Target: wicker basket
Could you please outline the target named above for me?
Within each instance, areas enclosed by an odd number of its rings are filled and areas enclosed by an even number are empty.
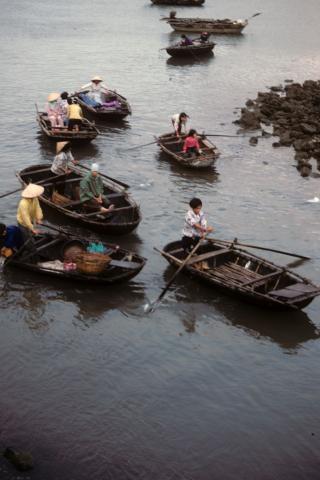
[[[64,206],[70,203],[71,201],[71,199],[63,195],[62,195],[55,190],[54,190],[52,194],[52,199],[51,197],[52,202],[56,204],[57,205]]]
[[[100,273],[104,270],[111,260],[111,257],[105,254],[95,253],[80,253],[76,258],[77,270],[82,273],[89,274],[96,274]]]

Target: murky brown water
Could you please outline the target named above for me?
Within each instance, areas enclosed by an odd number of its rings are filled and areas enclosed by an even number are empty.
[[[0,319],[0,447],[9,445],[33,452],[37,468],[26,478],[53,480],[121,479],[193,480],[232,479],[295,480],[319,478],[319,321],[320,299],[316,299],[303,313],[278,314],[262,311],[212,291],[180,276],[160,308],[149,317],[141,313],[146,299],[155,299],[173,272],[152,249],[180,236],[183,216],[190,196],[200,196],[218,237],[240,239],[311,255],[312,260],[296,269],[319,283],[320,273],[318,204],[309,204],[306,200],[319,195],[319,178],[301,179],[293,165],[293,152],[288,149],[272,149],[272,140],[264,139],[254,148],[244,138],[216,138],[221,154],[215,174],[183,171],[159,154],[155,145],[125,153],[125,148],[153,141],[153,135],[167,131],[171,114],[186,109],[196,129],[235,134],[234,112],[259,90],[288,79],[318,79],[320,66],[318,24],[320,9],[318,1],[207,0],[204,9],[181,9],[185,15],[241,18],[263,12],[251,22],[242,37],[217,37],[216,55],[211,59],[180,64],[169,59],[161,49],[177,37],[159,17],[170,9],[151,6],[147,0],[97,0],[93,2],[10,1],[1,1],[0,36],[2,109],[0,193],[16,188],[15,171],[32,164],[52,160],[54,151],[37,130],[34,103],[43,104],[49,91],[74,90],[94,74],[103,75],[107,84],[129,97],[134,113],[123,126],[102,127],[105,136],[74,152],[79,159],[100,161],[104,171],[132,185],[132,194],[140,202],[144,218],[136,234],[116,240],[150,259],[144,271],[129,284],[109,289],[73,286],[12,271],[0,276],[2,289]],[[18,195],[2,199],[2,219],[7,222],[14,221]],[[0,479],[15,479],[19,476],[0,459]],[[275,256],[271,258],[285,264],[289,258]]]

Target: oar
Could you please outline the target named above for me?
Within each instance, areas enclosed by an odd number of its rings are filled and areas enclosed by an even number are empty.
[[[111,177],[101,173],[99,173],[99,175],[112,181],[122,186],[126,189],[130,188],[131,187],[127,184]],[[88,171],[92,171],[91,170],[90,168],[85,166],[81,164],[82,165],[77,165],[84,169]]]
[[[144,312],[146,313],[150,313],[155,310],[155,309],[160,302],[175,279],[180,272],[185,266],[195,252],[196,252],[200,245],[202,240],[204,237],[199,240],[199,241],[192,250],[186,258],[181,264],[169,281],[166,286],[162,291],[158,298],[154,301],[149,304],[147,303],[144,308]]]
[[[0,194],[0,198],[3,198],[19,191],[21,191],[21,187],[19,188],[14,190],[1,195]]]
[[[252,15],[252,16],[247,19],[248,20],[257,16],[261,15],[262,12],[258,12]]]
[[[133,150],[144,147],[150,145],[157,143],[158,143],[158,139],[154,141],[149,143],[140,145],[133,147],[123,150],[121,151],[128,151]]]
[[[209,242],[213,242],[222,243],[228,245],[232,245],[239,246],[256,249],[277,253],[302,259],[306,260],[310,260],[310,257],[305,256],[298,254],[284,251],[275,249],[272,249],[255,245],[239,243],[238,242],[236,237],[233,242],[215,239],[209,239],[208,238]]]

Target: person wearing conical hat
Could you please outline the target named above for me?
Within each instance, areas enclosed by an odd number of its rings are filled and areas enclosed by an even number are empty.
[[[48,118],[51,124],[52,129],[54,129],[58,127],[62,127],[64,126],[63,117],[63,113],[60,105],[58,101],[60,98],[60,94],[58,93],[53,92],[48,95],[47,102],[45,108],[45,110],[48,116]]]
[[[51,168],[52,173],[59,175],[65,174],[68,175],[71,171],[69,167],[71,163],[75,164],[79,163],[74,159],[70,146],[70,142],[66,141],[62,142],[58,142],[56,145],[56,155],[53,161]]]
[[[22,232],[23,238],[25,242],[30,240],[32,236],[38,234],[39,232],[36,226],[42,223],[43,213],[39,203],[38,197],[43,194],[44,190],[42,186],[30,183],[21,193],[22,198],[19,203],[17,213],[17,219],[18,225]]]
[[[89,100],[93,101],[89,104],[94,107],[99,106],[103,101],[102,94],[108,92],[107,86],[103,83],[103,79],[99,76],[94,76],[91,78],[91,82],[86,84],[81,87],[80,92],[86,93],[86,98],[83,98],[83,94],[81,97],[87,104]]]

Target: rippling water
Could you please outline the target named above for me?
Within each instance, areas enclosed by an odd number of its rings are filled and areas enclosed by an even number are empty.
[[[239,239],[309,255],[313,258],[296,269],[319,283],[320,272],[318,204],[309,204],[306,200],[319,195],[319,177],[301,178],[294,167],[293,152],[287,148],[272,149],[272,139],[261,139],[256,147],[249,146],[247,138],[215,138],[221,153],[215,172],[199,173],[182,170],[161,156],[154,145],[126,152],[126,148],[153,141],[153,135],[168,130],[170,114],[186,110],[194,127],[213,133],[236,134],[233,123],[245,101],[270,86],[288,80],[318,79],[320,65],[318,23],[320,8],[318,1],[207,0],[205,8],[179,9],[184,15],[241,18],[263,12],[251,21],[241,37],[216,37],[215,56],[207,60],[176,63],[159,50],[178,37],[158,18],[171,9],[149,5],[149,0],[97,0],[93,2],[1,1],[0,36],[2,109],[0,193],[17,187],[15,171],[35,163],[52,161],[54,149],[37,130],[34,102],[42,106],[49,91],[74,91],[94,74],[102,75],[108,84],[129,98],[134,112],[124,125],[102,126],[103,135],[87,147],[73,149],[78,159],[100,161],[105,172],[132,185],[131,192],[141,205],[144,220],[135,234],[115,240],[148,258],[147,266],[136,279],[120,287],[104,289],[75,286],[36,277],[14,270],[0,276],[2,289],[0,327],[0,448],[10,445],[34,453],[36,468],[27,478],[52,480],[113,479],[201,480],[224,479],[319,479],[319,326],[319,298],[302,313],[277,314],[250,307],[180,276],[160,307],[150,317],[142,314],[146,300],[156,298],[173,272],[152,249],[180,236],[182,219],[191,196],[200,196],[218,237]],[[14,221],[18,195],[2,199],[2,217],[5,222]],[[19,477],[0,459],[0,477],[6,480]],[[275,256],[270,258],[285,264],[289,258]]]

